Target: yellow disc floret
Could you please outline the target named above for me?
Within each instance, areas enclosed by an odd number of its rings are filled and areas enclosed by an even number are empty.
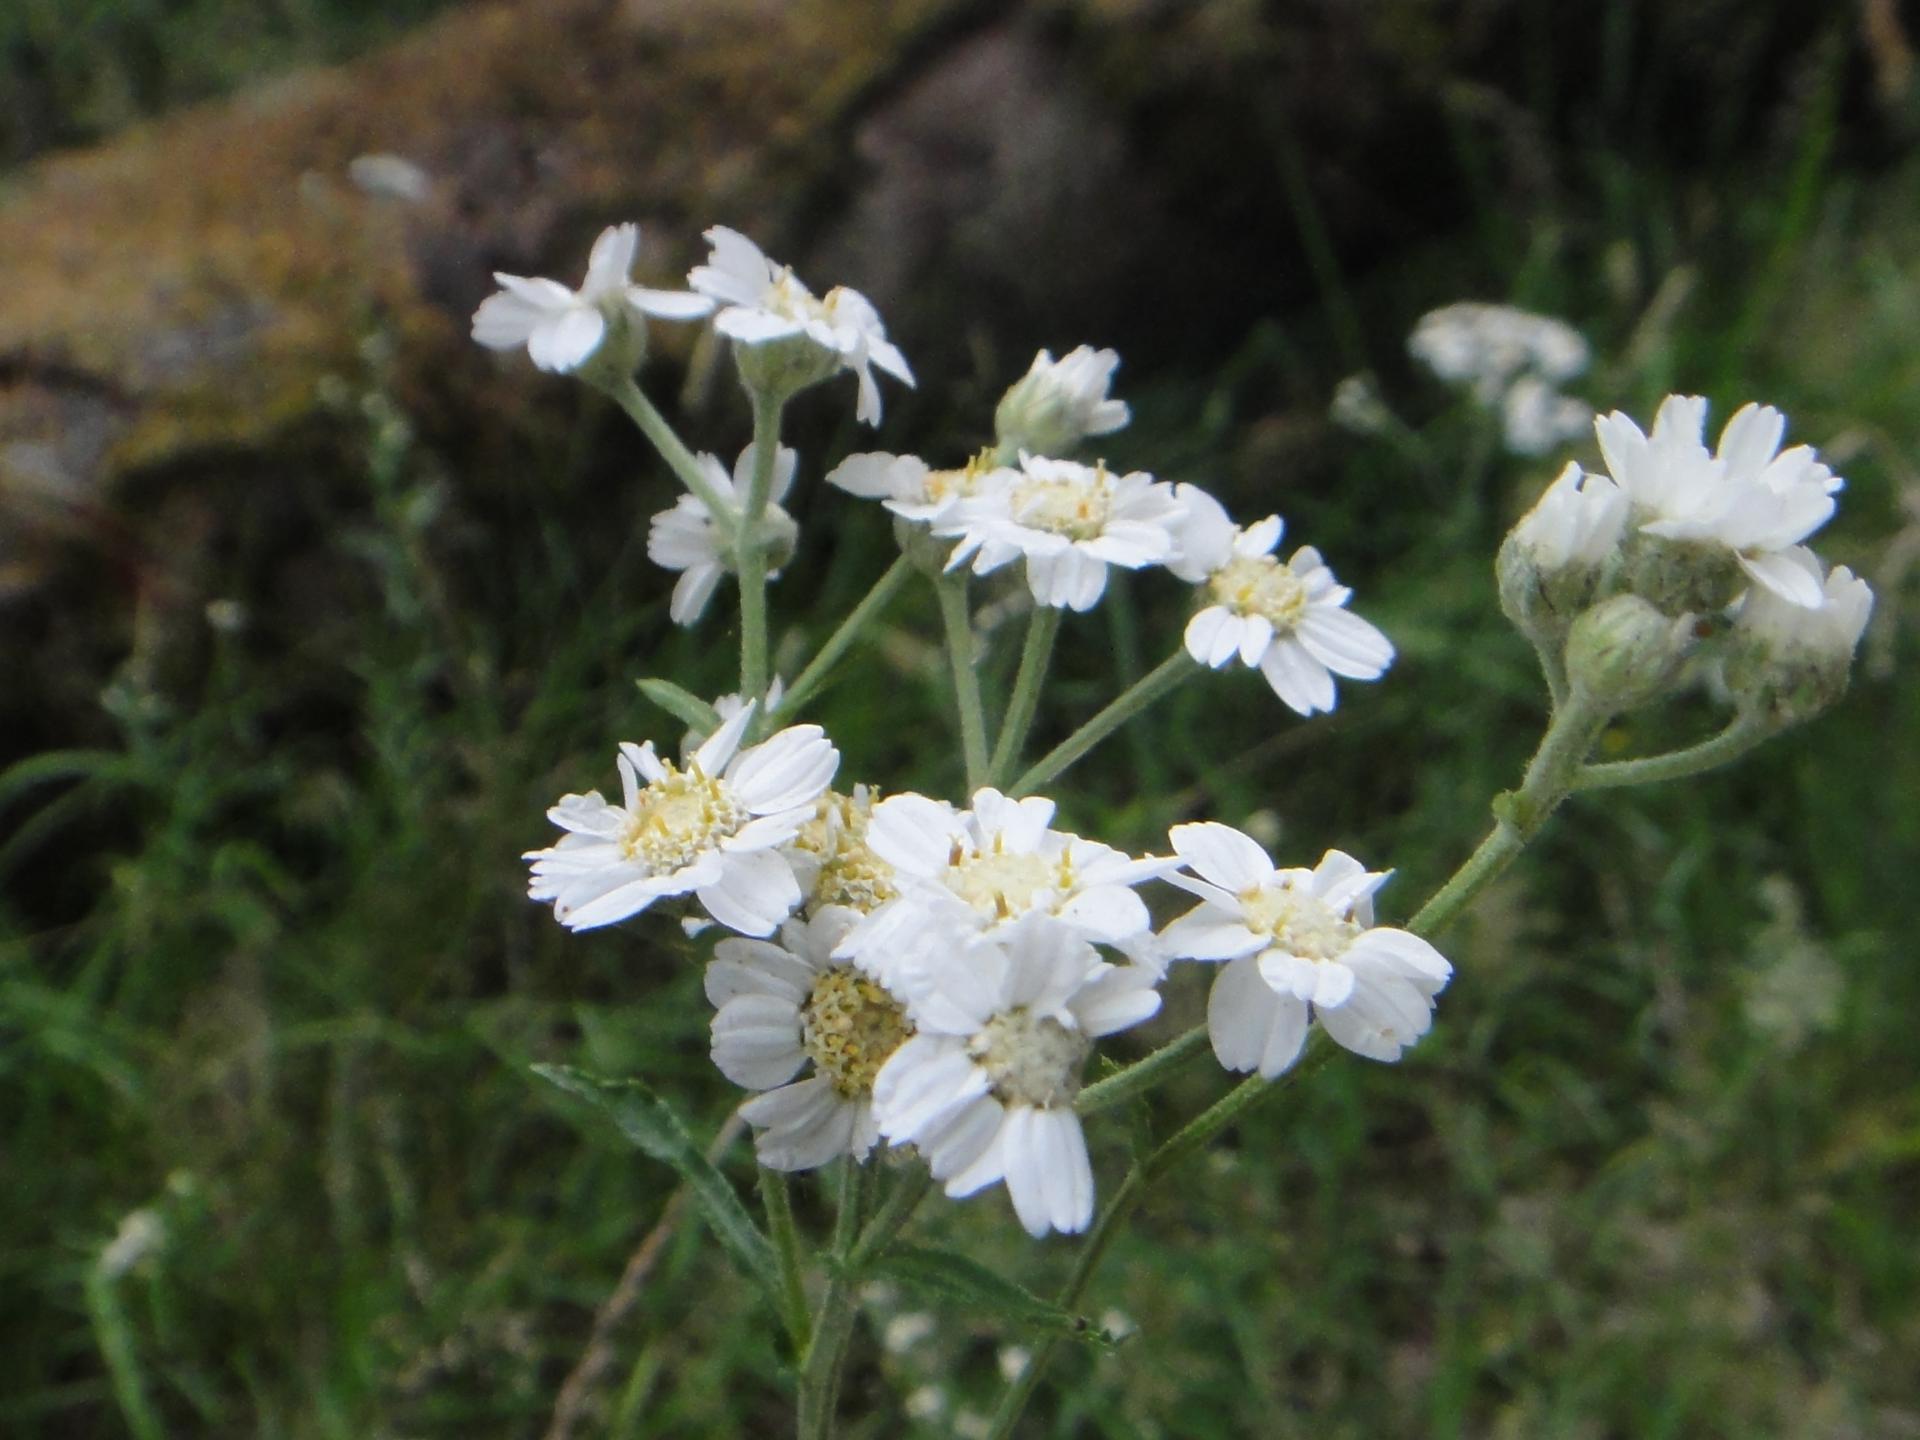
[[[682,773],[670,762],[664,762],[668,773],[639,792],[631,809],[629,822],[620,842],[626,859],[643,864],[655,873],[668,874],[683,868],[704,852],[738,831],[750,817],[746,809],[729,793],[723,781],[708,777],[696,766]]]
[[[1112,513],[1113,478],[1103,465],[1081,475],[1024,478],[1013,492],[1013,516],[1021,525],[1065,536],[1073,540],[1090,540],[1102,534]]]
[[[1235,557],[1208,579],[1208,588],[1217,602],[1239,615],[1264,617],[1278,630],[1292,629],[1308,609],[1308,598],[1305,585],[1294,572],[1271,555]]]
[[[1364,929],[1350,919],[1343,918],[1317,898],[1300,891],[1276,886],[1253,889],[1241,895],[1243,921],[1249,929],[1272,937],[1273,947],[1299,958],[1315,961],[1335,960],[1347,950]]]
[[[818,1071],[843,1097],[856,1098],[870,1094],[876,1073],[915,1029],[901,1006],[884,987],[848,966],[837,966],[822,973],[801,1013],[803,1047]]]

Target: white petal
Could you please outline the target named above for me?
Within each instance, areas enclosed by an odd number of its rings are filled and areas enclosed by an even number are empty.
[[[574,305],[536,327],[528,339],[529,356],[540,369],[557,372],[567,372],[576,368],[594,353],[600,344],[606,330],[606,320],[598,309],[585,305]]]
[[[1278,640],[1269,648],[1261,664],[1263,674],[1278,697],[1302,716],[1310,716],[1319,711],[1332,711],[1336,697],[1331,674],[1325,666],[1304,649],[1296,639]]]
[[[1299,641],[1313,658],[1335,674],[1358,680],[1376,680],[1394,660],[1394,647],[1378,629],[1362,618],[1344,609],[1328,606],[1312,606],[1301,620],[1297,630]]]
[[[1170,842],[1178,855],[1200,876],[1235,895],[1270,882],[1276,872],[1270,857],[1255,840],[1232,827],[1216,822],[1203,822],[1174,826],[1169,833]]]
[[[1167,926],[1160,934],[1161,949],[1171,959],[1208,960],[1236,959],[1253,953],[1262,947],[1264,940],[1244,925],[1237,912],[1225,910],[1215,905],[1205,904],[1194,909]]]
[[[715,301],[706,296],[683,291],[669,291],[629,285],[625,291],[627,303],[634,309],[645,315],[663,319],[690,320],[702,318],[713,311]]]
[[[1250,957],[1233,961],[1222,969],[1211,990],[1208,1005],[1209,1036],[1217,1059],[1228,1070],[1243,1072],[1257,1069],[1264,1078],[1271,1079],[1284,1072],[1296,1059],[1304,1041],[1309,1018],[1306,1003],[1276,994],[1261,976],[1256,962]]]
[[[802,897],[788,862],[776,850],[727,855],[718,879],[698,888],[698,899],[717,922],[748,936],[770,935],[799,904]]]
[[[805,1063],[798,1008],[790,1001],[768,994],[744,994],[731,999],[716,1012],[711,1027],[711,1053],[715,1064],[733,1082],[749,1089],[768,1089],[787,1083]]]
[[[1751,556],[1743,555],[1737,556],[1741,567],[1751,578],[1774,594],[1795,605],[1809,609],[1819,609],[1824,602],[1824,594],[1817,566],[1810,572],[1793,549]]]
[[[813,804],[837,771],[840,755],[817,725],[807,724],[783,729],[759,745],[741,754],[727,770],[725,779],[730,790],[751,813],[765,814]]]

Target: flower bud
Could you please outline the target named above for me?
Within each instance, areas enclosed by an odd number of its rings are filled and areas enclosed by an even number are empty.
[[[1569,683],[1577,697],[1612,714],[1640,707],[1658,698],[1671,684],[1693,644],[1691,619],[1672,619],[1636,595],[1617,595],[1585,611],[1570,628],[1565,656]]]
[[[1820,586],[1823,601],[1817,608],[1798,605],[1759,585],[1749,591],[1738,611],[1724,671],[1726,683],[1741,710],[1781,728],[1806,721],[1836,701],[1846,690],[1854,653],[1871,613],[1873,598],[1870,588],[1844,565],[1823,576],[1819,559],[1804,546],[1784,552]]]
[[[1575,617],[1592,603],[1604,564],[1618,551],[1628,511],[1627,497],[1605,476],[1584,475],[1577,464],[1569,463],[1532,509],[1515,526],[1501,546],[1496,565],[1502,610],[1537,647],[1558,652]]]
[[[1129,406],[1108,396],[1112,375],[1120,360],[1111,349],[1095,351],[1083,344],[1056,362],[1046,349],[1037,354],[1027,374],[1007,391],[995,411],[996,434],[1002,454],[1010,456],[1022,450],[1045,456],[1061,456],[1088,437],[1110,433],[1124,427],[1130,419]]]

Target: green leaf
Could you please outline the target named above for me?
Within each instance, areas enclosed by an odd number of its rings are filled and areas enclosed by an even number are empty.
[[[780,1293],[778,1271],[772,1244],[754,1221],[731,1184],[707,1158],[670,1105],[641,1081],[607,1079],[568,1066],[534,1065],[533,1072],[559,1088],[586,1101],[605,1113],[635,1146],[650,1157],[670,1166],[687,1182],[694,1202],[731,1258],[763,1287],[777,1306]]]
[[[701,735],[711,734],[720,724],[718,714],[710,704],[670,681],[650,678],[636,681],[638,688],[645,697],[683,722]]]
[[[1114,1342],[1098,1326],[1036,1295],[1019,1284],[956,1252],[929,1247],[895,1246],[871,1267],[870,1273],[886,1276],[915,1292],[968,1309],[987,1313],[1020,1330],[1108,1345]]]

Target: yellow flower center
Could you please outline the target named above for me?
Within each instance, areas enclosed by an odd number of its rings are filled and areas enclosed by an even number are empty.
[[[1092,1045],[1086,1036],[1049,1017],[1039,1017],[1021,1007],[995,1016],[968,1043],[968,1054],[989,1074],[995,1096],[1006,1103],[1044,1108],[1070,1107],[1082,1087],[1082,1073]]]
[[[1270,554],[1252,557],[1235,557],[1209,578],[1208,587],[1214,598],[1222,605],[1238,614],[1265,617],[1278,631],[1292,628],[1307,611],[1308,601],[1305,585],[1292,571]]]
[[[865,839],[874,795],[864,791],[858,798],[830,790],[821,796],[816,812],[795,837],[794,847],[818,858],[819,866],[805,904],[810,914],[827,905],[846,906],[868,914],[896,895],[891,868],[868,846]]]
[[[1013,517],[1021,524],[1078,540],[1092,539],[1102,534],[1112,512],[1113,479],[1102,465],[1088,477],[1026,478],[1014,491]]]
[[[925,497],[928,503],[943,503],[949,500],[971,497],[978,490],[981,480],[999,467],[990,449],[983,449],[963,466],[955,469],[929,471],[924,481]]]
[[[803,1048],[818,1070],[843,1097],[856,1098],[870,1093],[876,1072],[914,1030],[902,1007],[883,987],[850,967],[834,967],[820,976],[801,1014]]]
[[[683,773],[666,761],[667,775],[645,787],[636,798],[626,830],[620,841],[625,859],[644,864],[655,873],[670,873],[683,868],[704,852],[743,827],[750,815],[729,793],[723,781],[705,776],[696,766]]]
[[[968,855],[955,845],[944,884],[985,918],[1007,919],[1033,908],[1038,900],[1072,889],[1071,863],[1064,853],[1054,861],[1038,854],[1005,852],[997,841],[993,849]]]
[[[1240,895],[1244,922],[1249,929],[1272,937],[1273,947],[1306,960],[1323,961],[1338,958],[1364,930],[1360,925],[1341,917],[1314,896],[1282,886],[1252,888]]]

